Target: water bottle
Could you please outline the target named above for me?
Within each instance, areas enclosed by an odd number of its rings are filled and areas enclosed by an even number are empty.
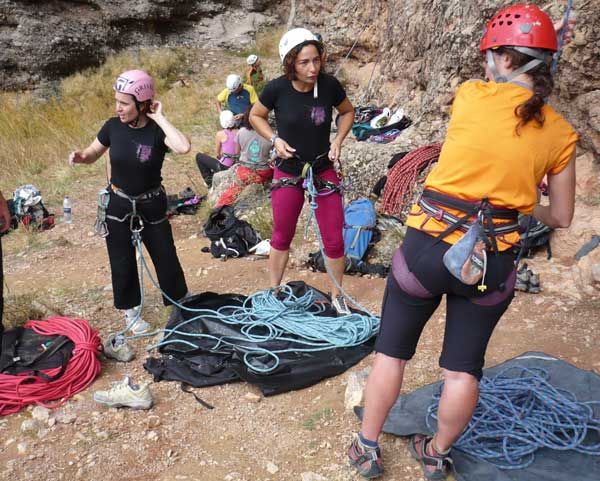
[[[65,196],[63,203],[63,222],[67,224],[71,224],[72,222],[72,207],[71,202],[68,196]]]

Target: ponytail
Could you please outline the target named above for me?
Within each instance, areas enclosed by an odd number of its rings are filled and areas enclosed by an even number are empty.
[[[550,64],[542,63],[527,72],[533,83],[533,95],[526,101],[516,107],[514,113],[520,119],[515,129],[518,135],[522,128],[532,120],[541,128],[544,124],[545,118],[543,114],[542,109],[551,93],[554,86],[554,82],[550,70]],[[521,67],[531,60],[531,57],[515,50],[509,47],[501,47],[494,52],[508,54],[514,69]]]

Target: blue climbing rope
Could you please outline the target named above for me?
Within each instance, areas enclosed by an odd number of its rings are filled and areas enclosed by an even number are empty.
[[[600,456],[600,442],[593,444],[590,439],[596,431],[596,440],[600,434],[600,417],[594,417],[593,405],[600,401],[579,402],[571,392],[554,387],[549,381],[549,375],[545,370],[536,368],[513,367],[503,370],[492,378],[485,377],[481,379],[479,400],[472,419],[454,447],[476,457],[483,459],[501,469],[524,469],[533,463],[536,451],[541,448],[549,448],[559,450],[574,450],[586,454]],[[440,393],[433,396],[435,401],[428,409],[426,418],[427,426],[433,431],[432,421],[437,420]]]
[[[135,243],[139,254],[141,273],[145,273],[153,284],[172,304],[185,311],[197,314],[172,329],[161,329],[153,332],[124,337],[130,339],[153,336],[162,333],[164,337],[158,342],[148,347],[147,351],[171,344],[177,344],[197,349],[198,345],[191,341],[195,339],[205,339],[215,341],[210,348],[211,352],[229,353],[233,351],[240,352],[247,367],[256,372],[267,373],[276,369],[280,363],[279,355],[287,353],[315,352],[336,348],[357,346],[364,343],[376,335],[379,329],[379,318],[357,314],[338,317],[322,316],[327,307],[316,299],[314,291],[310,290],[302,296],[296,297],[289,286],[280,286],[278,295],[272,290],[259,291],[247,298],[241,306],[224,306],[216,310],[189,307],[171,298],[161,290],[157,281],[152,275],[141,249],[141,238]],[[201,318],[240,326],[240,336],[217,336],[186,331],[183,327]],[[289,343],[292,347],[272,350],[260,346],[261,342],[273,345],[274,341]]]
[[[573,6],[573,0],[568,0],[566,9],[565,10],[563,28],[562,28],[558,37],[558,42],[557,51],[554,55],[551,67],[551,71],[552,75],[556,74],[558,68],[558,64],[561,54],[562,49],[564,45],[564,39]]]

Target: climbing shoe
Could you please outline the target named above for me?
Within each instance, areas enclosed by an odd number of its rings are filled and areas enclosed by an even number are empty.
[[[448,474],[453,463],[449,455],[449,450],[444,453],[438,452],[432,444],[434,438],[421,434],[416,434],[410,439],[408,448],[411,454],[422,466],[424,475],[428,480],[444,480]]]
[[[339,316],[343,316],[352,314],[349,308],[343,295],[339,293],[332,301],[332,305],[336,311]]]
[[[380,476],[383,474],[383,470],[381,454],[379,447],[375,448],[366,447],[363,443],[362,444],[357,434],[352,442],[348,450],[349,464],[357,469],[360,475],[367,479],[372,479]]]
[[[540,293],[541,291],[539,274],[532,273],[534,272],[530,270],[529,271],[529,280],[530,280],[528,293],[529,292],[535,294]]]
[[[109,335],[103,345],[103,352],[106,357],[122,362],[129,362],[135,358],[135,353],[133,349],[125,340],[122,336],[118,336],[114,333]]]
[[[525,263],[518,269],[516,277],[515,289],[520,291],[527,292],[529,291],[530,281],[530,273],[531,271],[527,269],[527,264]]]
[[[147,384],[139,386],[131,383],[130,377],[127,376],[121,381],[113,383],[112,388],[106,391],[96,391],[93,396],[94,401],[109,407],[129,407],[133,409],[150,409],[153,404],[152,396]]]

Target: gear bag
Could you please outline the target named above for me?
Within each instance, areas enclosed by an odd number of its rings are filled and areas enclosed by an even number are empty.
[[[376,212],[373,203],[369,200],[365,198],[360,198],[349,203],[344,210],[344,227],[343,232],[345,256],[350,259],[363,260],[373,237],[373,232],[376,225]]]
[[[213,211],[204,225],[204,232],[206,236],[211,242],[210,251],[214,258],[219,258],[226,259],[230,257],[241,257],[247,255],[250,249],[261,241],[261,237],[248,222],[238,219],[232,206],[224,205]]]

